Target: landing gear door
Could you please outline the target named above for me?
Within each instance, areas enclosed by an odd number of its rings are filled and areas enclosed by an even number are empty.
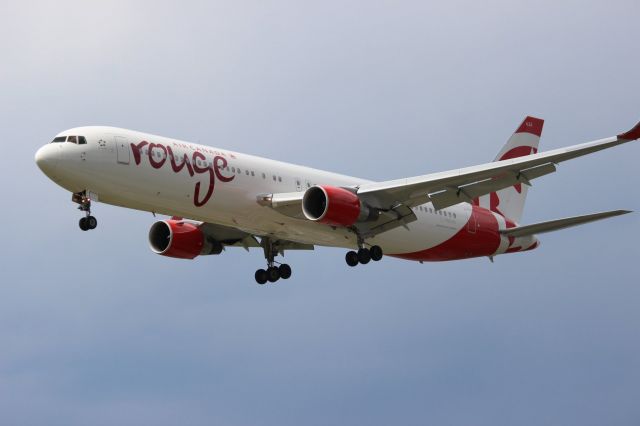
[[[117,162],[121,164],[130,164],[130,150],[128,140],[126,137],[118,136],[114,136],[114,140],[116,145],[117,153]]]

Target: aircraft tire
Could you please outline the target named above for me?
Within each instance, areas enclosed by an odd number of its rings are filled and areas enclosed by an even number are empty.
[[[379,261],[381,260],[383,256],[383,252],[381,247],[377,245],[375,245],[370,248],[370,252],[371,260],[375,261]]]
[[[292,272],[291,267],[287,264],[282,264],[278,267],[280,278],[285,279],[287,279],[291,277]]]
[[[365,248],[361,248],[360,250],[359,248],[357,255],[359,263],[363,264],[363,265],[368,263],[371,259],[371,255],[369,250]]]
[[[88,226],[88,229],[92,230],[96,228],[97,226],[97,219],[93,216],[89,216],[86,218],[86,222]]]
[[[348,265],[352,267],[353,267],[357,266],[359,262],[358,255],[355,251],[348,251],[345,256],[345,260]]]
[[[280,278],[280,274],[278,268],[276,267],[269,267],[266,272],[267,274],[267,278],[269,282],[274,283]]]
[[[258,269],[255,273],[255,279],[258,284],[262,285],[266,283],[268,279],[267,278],[267,271],[266,271],[263,269]]]

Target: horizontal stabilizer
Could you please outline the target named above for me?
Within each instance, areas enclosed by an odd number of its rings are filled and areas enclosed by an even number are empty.
[[[501,234],[512,237],[520,237],[549,232],[583,224],[625,214],[632,212],[624,209],[591,214],[560,219],[512,228],[501,231]]]

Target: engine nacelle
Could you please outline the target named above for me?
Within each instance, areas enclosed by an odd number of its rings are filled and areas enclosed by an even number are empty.
[[[200,255],[220,254],[222,250],[222,244],[216,241],[211,238],[207,238],[199,227],[191,223],[180,220],[172,220],[158,221],[151,226],[149,233],[149,241],[151,250],[156,253],[165,256],[184,259],[192,259]]]
[[[341,187],[325,186],[321,186],[317,185],[307,189],[303,197],[302,205],[303,213],[307,219],[334,226],[340,226],[349,227],[359,221],[373,220],[377,216],[375,211],[370,209],[360,201],[359,197],[355,193]]]

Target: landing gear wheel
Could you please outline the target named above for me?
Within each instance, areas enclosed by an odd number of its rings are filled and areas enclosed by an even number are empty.
[[[266,272],[268,281],[272,283],[276,282],[280,277],[279,269],[276,267],[269,267]]]
[[[278,268],[280,278],[285,279],[291,278],[290,277],[292,273],[291,267],[287,264],[281,264]]]
[[[358,261],[362,264],[368,264],[371,259],[371,255],[369,250],[365,248],[360,248],[357,253]]]
[[[376,261],[377,261],[381,260],[383,256],[383,252],[381,247],[377,245],[375,245],[370,248],[370,254],[371,260]]]
[[[90,230],[88,221],[86,217],[84,217],[79,220],[79,226],[82,231],[86,231]]]
[[[258,284],[262,285],[266,283],[268,279],[267,275],[267,271],[263,269],[258,269],[255,273],[255,279]]]
[[[355,251],[350,251],[346,253],[345,258],[346,263],[350,266],[353,267],[357,266],[359,262],[358,255]]]
[[[86,217],[86,222],[88,226],[88,229],[92,230],[96,228],[97,226],[97,219],[93,216],[90,216]]]

